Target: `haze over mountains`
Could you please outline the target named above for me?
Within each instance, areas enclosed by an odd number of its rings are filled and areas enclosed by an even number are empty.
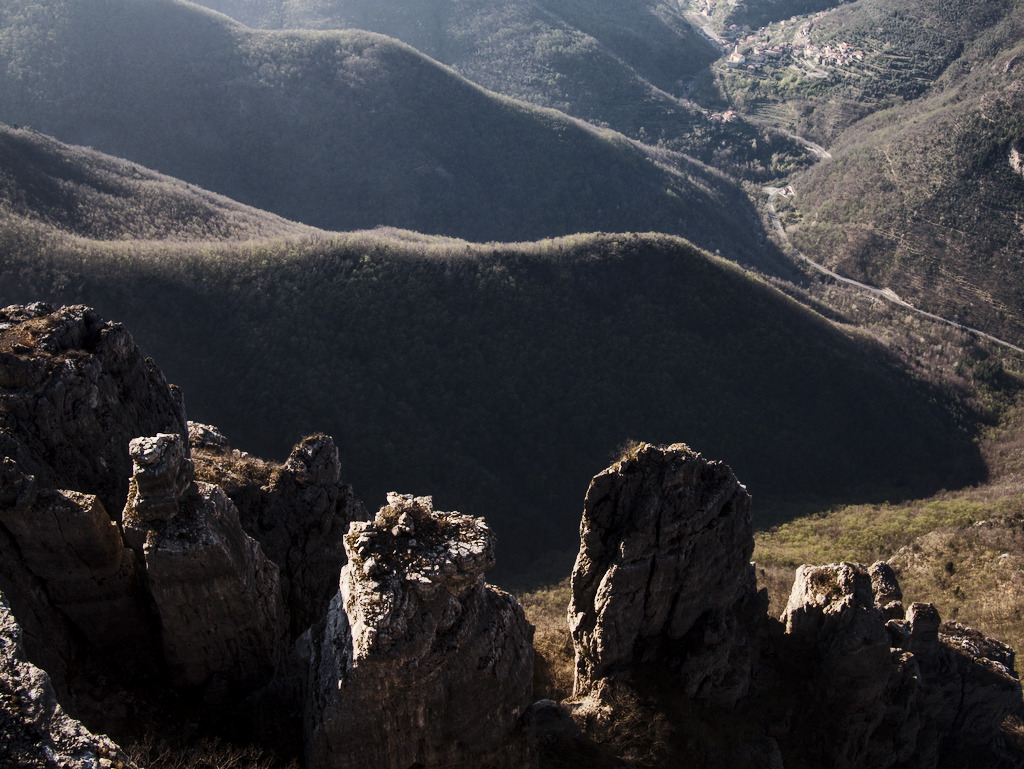
[[[814,260],[860,280],[889,288],[923,308],[1022,342],[1024,327],[1017,254],[1024,246],[1020,217],[1024,176],[1013,162],[1024,138],[1018,117],[1021,113],[1017,47],[1024,29],[1018,8],[1002,0],[981,0],[830,3],[814,2],[690,3],[748,54],[762,46],[800,47],[800,53],[737,69],[715,64],[715,86],[707,75],[714,47],[685,23],[683,6],[660,2],[605,3],[452,1],[364,3],[354,0],[313,3],[294,0],[208,0],[204,4],[252,25],[271,28],[362,27],[400,38],[493,89],[612,126],[632,135],[686,151],[738,176],[761,180],[788,171],[799,196],[789,204],[793,241]],[[691,97],[710,105],[731,105],[765,125],[774,125],[827,145],[838,161],[800,170],[808,161],[780,135],[748,122],[718,123],[699,113]],[[820,62],[841,48],[860,57],[841,55],[833,64],[813,64],[811,48]],[[754,32],[750,38],[729,30],[732,24]]]
[[[728,248],[735,258],[752,260],[763,251],[754,210],[736,185],[717,172],[671,153],[656,153],[558,114],[496,97],[401,43],[366,32],[254,32],[208,11],[177,0],[37,3],[15,0],[0,9],[0,119],[124,157],[255,206],[315,226],[341,230],[387,225],[479,240],[523,240],[586,231],[656,230],[684,235],[709,250]]]
[[[1024,345],[1024,10],[1013,0],[307,0],[5,0],[0,6],[0,308],[0,370],[0,752],[52,763],[19,686],[41,687],[19,655],[48,670],[69,713],[132,743],[142,723],[168,740],[135,764],[164,769],[167,755],[206,761],[200,731],[272,747],[267,768],[301,755],[321,765],[463,766],[500,709],[494,764],[536,751],[536,769],[691,766],[1016,769],[1024,752],[1024,712],[1010,648],[941,616],[1020,646],[1024,564],[1024,353],[920,314],[893,295]],[[820,277],[793,251],[875,286],[866,291]],[[522,599],[483,586],[493,541],[499,539],[493,580]],[[490,717],[475,697],[516,690]],[[802,570],[799,564],[888,561]],[[580,551],[571,604],[566,574]],[[425,738],[424,708],[440,729]]]
[[[206,0],[200,4],[223,12],[249,26],[276,29],[364,28],[400,39],[495,92],[560,110],[652,144],[658,143],[745,177],[767,178],[807,162],[807,154],[789,138],[743,122],[727,123],[714,120],[688,97],[691,85],[720,53],[708,38],[687,24],[680,4],[663,0],[470,0],[429,0],[414,3],[392,0],[377,3],[360,0]]]
[[[39,3],[13,0],[0,8],[0,120],[37,130],[0,129],[1,302],[85,302],[128,324],[186,394],[191,416],[218,423],[241,448],[279,457],[301,433],[323,430],[336,436],[357,489],[373,507],[390,488],[438,494],[440,506],[492,515],[510,553],[501,564],[522,573],[549,550],[571,552],[581,485],[626,438],[686,442],[728,460],[756,490],[765,522],[843,502],[903,497],[984,480],[985,470],[971,436],[992,413],[975,408],[970,371],[992,369],[986,382],[1006,384],[988,353],[961,334],[935,345],[959,364],[954,390],[926,383],[867,335],[839,325],[857,316],[816,304],[811,311],[751,275],[726,266],[677,237],[769,274],[799,277],[768,238],[756,205],[763,192],[739,179],[773,179],[810,161],[796,142],[743,119],[727,123],[685,99],[696,93],[829,143],[834,159],[788,178],[798,190],[783,215],[795,243],[817,259],[952,313],[1012,333],[1020,308],[1013,262],[1017,198],[1012,109],[988,109],[981,131],[977,111],[1015,99],[1015,11],[989,0],[924,11],[918,37],[886,39],[888,62],[925,49],[946,17],[962,44],[935,43],[935,55],[876,80],[842,71],[813,79],[709,64],[714,49],[687,25],[678,6],[661,2],[378,3],[206,3],[266,27],[366,25],[406,41],[364,31],[256,31],[196,5],[175,0],[92,0]],[[844,29],[917,31],[894,22],[903,8],[862,0],[814,18],[807,40],[839,42]],[[936,230],[916,226],[970,189],[974,208],[960,207],[964,257],[948,258]],[[662,144],[661,148],[484,90],[462,76],[545,105],[557,105]],[[719,171],[668,149],[679,145],[719,164]],[[91,144],[124,160],[58,142]],[[919,110],[922,135],[904,110]],[[344,235],[325,231],[390,226]]]

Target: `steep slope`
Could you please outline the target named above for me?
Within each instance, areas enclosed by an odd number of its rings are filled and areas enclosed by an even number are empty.
[[[366,32],[251,32],[218,14],[175,0],[60,0],[44,7],[27,0],[13,0],[0,8],[0,120],[36,127],[65,141],[95,146],[292,219],[334,229],[392,225],[483,240],[536,238],[580,231],[646,229],[682,233],[707,248],[727,248],[739,258],[750,258],[759,251],[757,226],[740,190],[706,167],[663,153],[657,158],[620,136],[595,130],[562,115],[494,97],[399,42]]]
[[[608,84],[595,79],[602,76],[647,83],[672,92],[718,56],[713,47],[686,23],[677,5],[661,0],[627,0],[615,3],[604,0],[518,0],[509,4],[490,0],[426,0],[414,4],[404,0],[330,0],[324,3],[307,0],[206,0],[200,4],[219,11],[253,27],[301,29],[360,28],[396,37],[435,58],[458,67],[467,77],[488,87],[517,84],[523,97],[543,95],[560,76],[582,90]]]
[[[99,240],[131,238],[187,240],[243,240],[294,235],[312,235],[318,231],[268,214],[117,158],[84,148],[65,145],[47,136],[28,130],[16,130],[0,124],[0,195],[4,215],[19,217],[87,238]]]
[[[939,3],[934,0],[859,0],[832,9],[769,25],[748,35],[731,33],[739,52],[748,58],[740,67],[724,61],[715,66],[717,81],[735,108],[770,123],[783,125],[802,135],[829,146],[842,131],[866,115],[906,103],[933,89],[945,87],[935,82],[976,40],[982,40],[1016,11],[1008,0],[953,0]]]
[[[398,38],[493,91],[542,106],[551,107],[650,143],[660,143],[743,177],[769,178],[808,159],[802,149],[785,136],[766,132],[745,122],[723,122],[689,99],[690,84],[720,53],[687,23],[677,3],[660,0],[389,0],[374,2],[367,0],[204,0],[200,3],[255,27],[298,29],[362,28]]]
[[[846,0],[749,0],[737,3],[730,0],[690,0],[688,5],[702,11],[714,22],[714,26],[721,30],[728,30],[731,25],[746,26],[754,29],[795,16],[823,11],[842,4]]]
[[[793,243],[811,259],[852,278],[890,289],[917,307],[1019,343],[1024,339],[1024,297],[1019,256],[1024,245],[1024,155],[1024,91],[1021,83],[1024,28],[1024,13],[1018,4],[1001,0],[897,0],[860,0],[811,16],[790,20],[739,38],[737,49],[747,60],[715,64],[717,80],[736,108],[824,143],[830,154],[816,166],[794,173],[789,180],[797,196],[779,201],[782,220]]]
[[[795,177],[795,212],[789,231],[794,243],[811,257],[843,273],[891,288],[915,305],[1003,336],[1018,343],[1024,340],[1024,275],[1019,258],[1024,248],[1024,168],[1020,154],[1024,147],[1024,44],[1024,15],[1017,11],[969,46],[923,97],[860,121],[843,133],[830,149],[836,159]]]
[[[837,502],[897,497],[975,481],[984,473],[978,455],[946,395],[913,380],[877,346],[838,328],[741,271],[673,237],[658,235],[591,235],[519,245],[481,245],[390,230],[242,243],[96,242],[35,222],[9,217],[0,240],[0,302],[84,302],[128,320],[148,353],[160,358],[169,377],[184,388],[191,418],[221,425],[240,447],[280,457],[300,435],[323,430],[338,438],[345,474],[372,508],[392,488],[435,494],[439,505],[488,514],[501,540],[505,577],[563,574],[572,552],[578,496],[589,471],[628,437],[680,438],[705,451],[731,450],[739,476],[760,490],[756,508],[763,523]]]

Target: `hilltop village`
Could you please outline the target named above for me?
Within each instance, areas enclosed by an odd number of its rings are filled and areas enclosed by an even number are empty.
[[[779,31],[766,27],[755,31],[733,24],[722,37],[733,44],[733,51],[726,60],[726,65],[732,68],[744,68],[756,72],[766,65],[783,63],[788,60],[818,67],[848,67],[865,59],[866,52],[845,42],[819,45],[811,42],[809,35],[815,22],[811,19],[801,22],[790,41],[773,41]],[[825,77],[827,73],[819,71],[811,71],[811,76]],[[787,21],[779,23],[779,30],[785,30]]]

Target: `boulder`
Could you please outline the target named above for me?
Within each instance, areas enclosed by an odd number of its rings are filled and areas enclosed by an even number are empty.
[[[593,479],[587,492],[581,526],[581,547],[572,576],[572,592],[568,615],[576,656],[575,692],[580,697],[605,678],[628,678],[642,686],[647,679],[657,687],[669,679],[688,696],[725,705],[735,703],[749,688],[753,655],[754,625],[763,605],[750,559],[753,549],[749,495],[726,464],[708,460],[681,443],[666,447],[643,444]]]
[[[532,630],[514,597],[484,584],[483,573],[493,565],[494,536],[481,518],[433,511],[431,498],[388,494],[388,503],[371,522],[353,522],[344,540],[348,560],[323,629],[314,644],[306,718],[307,764],[313,768],[372,766],[381,769],[460,767],[467,769],[528,767],[531,752],[518,723],[530,700],[533,667]]]

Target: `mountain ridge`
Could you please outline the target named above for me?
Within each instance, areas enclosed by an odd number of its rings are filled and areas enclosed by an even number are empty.
[[[658,230],[684,234],[705,248],[725,250],[744,260],[770,259],[755,212],[740,189],[721,174],[681,156],[652,159],[651,150],[561,115],[492,95],[400,42],[366,32],[255,32],[210,11],[168,0],[146,3],[130,0],[100,4],[57,3],[47,18],[16,16],[25,4],[17,0],[0,17],[0,121],[31,126],[69,142],[92,145],[280,215],[322,228],[345,230],[384,225],[480,240],[524,240],[595,230]]]
[[[91,241],[42,224],[13,221],[4,231],[0,302],[88,302],[127,319],[175,381],[188,389],[195,418],[223,425],[246,449],[276,457],[305,432],[327,429],[336,435],[359,492],[379,499],[392,483],[433,492],[445,507],[487,505],[507,551],[502,561],[523,577],[538,565],[553,579],[562,560],[542,554],[572,537],[571,511],[587,470],[631,435],[684,433],[704,451],[732,447],[735,465],[760,486],[766,520],[836,501],[868,500],[928,492],[939,486],[980,480],[984,475],[962,407],[910,375],[886,350],[808,310],[753,275],[669,235],[597,233],[521,244],[483,244],[391,230],[303,235],[235,242]],[[515,519],[532,519],[547,533],[528,541],[516,536]]]

